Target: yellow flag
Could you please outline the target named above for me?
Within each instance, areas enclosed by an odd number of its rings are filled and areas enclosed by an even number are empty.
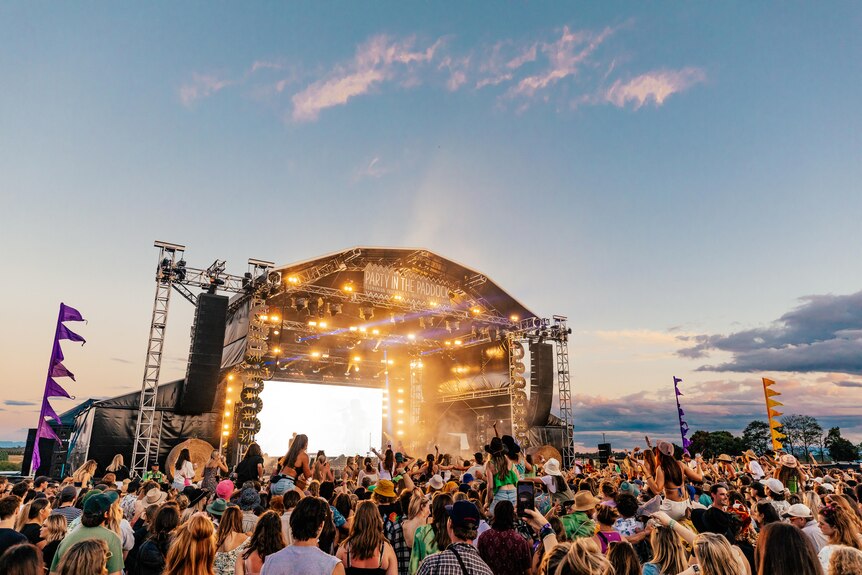
[[[773,429],[771,433],[773,438],[776,439],[781,439],[786,438],[786,435],[780,432],[775,429]]]
[[[775,396],[780,395],[780,392],[778,392],[772,389],[766,388],[765,391],[767,397],[771,397]]]
[[[780,442],[774,439],[773,438],[772,444],[773,442],[773,450],[778,450],[783,449],[783,444]]]
[[[767,378],[762,378],[763,384],[766,387],[775,384],[775,381]]]
[[[768,414],[770,419],[774,417],[778,417],[784,414],[782,413],[772,409],[768,409]]]

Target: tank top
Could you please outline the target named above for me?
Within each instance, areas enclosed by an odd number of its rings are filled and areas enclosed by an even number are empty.
[[[509,469],[505,477],[502,480],[496,472],[494,475],[494,492],[498,491],[502,487],[506,485],[516,485],[518,481],[518,476],[514,469]]]
[[[618,542],[622,540],[621,534],[615,531],[606,532],[602,531],[598,531],[597,535],[601,543],[601,548],[602,554],[607,554],[608,548],[610,542]]]
[[[386,570],[382,568],[382,561],[385,543],[380,547],[378,568],[364,568],[351,566],[350,553],[350,547],[347,548],[347,563],[345,569],[346,575],[385,575]]]

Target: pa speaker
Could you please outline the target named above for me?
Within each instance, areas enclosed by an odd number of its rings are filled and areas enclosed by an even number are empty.
[[[598,450],[599,460],[602,465],[608,464],[608,460],[612,454],[612,449],[610,443],[603,443],[598,445]]]
[[[192,339],[186,376],[177,405],[177,412],[185,414],[199,414],[211,411],[215,401],[221,363],[229,298],[225,296],[204,293],[199,295],[194,321]]]
[[[530,344],[531,366],[530,389],[530,399],[528,409],[528,421],[530,426],[547,426],[550,415],[553,398],[554,372],[554,352],[553,345],[549,343],[540,343],[534,342]]]

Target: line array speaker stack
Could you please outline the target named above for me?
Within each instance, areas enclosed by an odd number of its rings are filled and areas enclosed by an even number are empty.
[[[177,412],[184,414],[200,414],[212,411],[217,391],[224,341],[229,297],[220,295],[203,293],[198,296],[198,304],[196,308],[191,345],[185,381],[177,404]]]
[[[553,398],[554,374],[554,349],[552,344],[533,342],[530,345],[531,366],[530,381],[530,396],[527,419],[531,427],[538,426],[547,426],[550,414]]]

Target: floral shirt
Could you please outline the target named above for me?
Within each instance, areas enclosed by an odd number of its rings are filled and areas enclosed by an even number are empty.
[[[214,569],[216,575],[234,575],[235,571],[235,566],[237,559],[241,553],[245,551],[249,542],[249,538],[240,545],[231,551],[223,552],[217,552],[215,556]]]
[[[526,539],[514,529],[499,532],[495,529],[488,529],[477,539],[477,546],[480,556],[491,569],[495,575],[522,575],[531,567],[531,548]]]
[[[644,526],[642,522],[638,521],[633,517],[628,518],[620,518],[616,520],[613,526],[613,530],[627,537],[643,530]]]

